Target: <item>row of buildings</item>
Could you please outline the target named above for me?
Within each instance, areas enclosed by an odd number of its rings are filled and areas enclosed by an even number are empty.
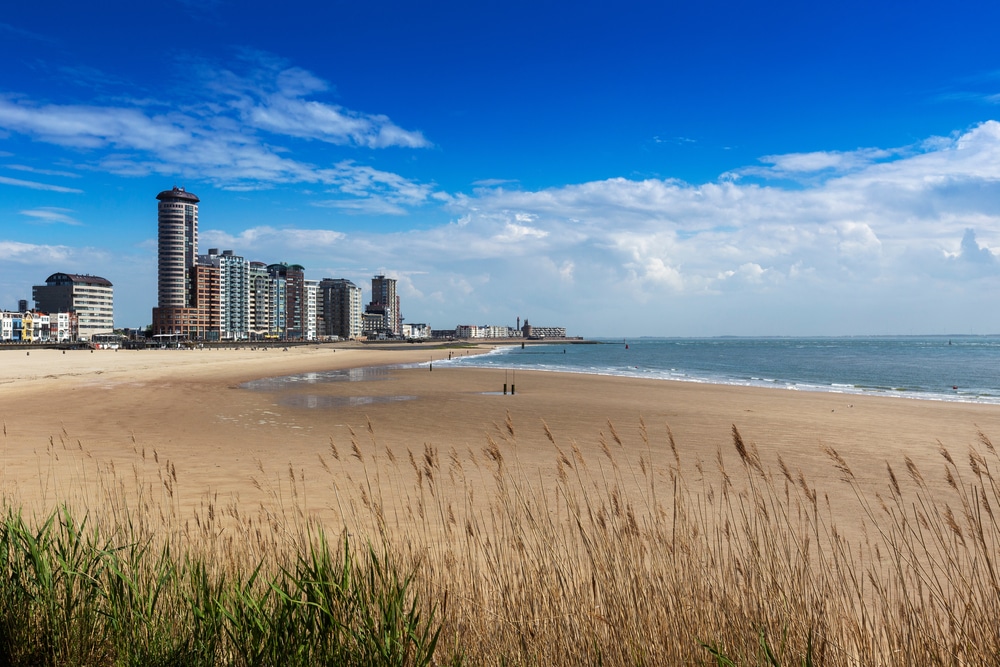
[[[44,285],[33,286],[32,292],[34,307],[29,309],[27,300],[20,300],[17,311],[0,311],[0,342],[58,342],[89,341],[97,336],[111,334],[114,329],[114,296],[112,283],[106,279],[98,276],[62,273],[55,273],[48,277]]]
[[[362,289],[346,278],[307,279],[302,265],[251,261],[228,250],[210,249],[207,254],[198,254],[198,206],[201,199],[180,187],[158,193],[158,306],[153,309],[152,336],[197,340],[303,340],[408,338],[565,338],[564,327],[533,328],[528,322],[516,328],[501,326],[459,326],[452,330],[432,330],[427,324],[404,324],[395,280],[379,274],[371,279],[371,300],[362,308]]]
[[[379,339],[562,338],[566,329],[532,327],[527,321],[518,327],[465,325],[445,330],[432,330],[428,324],[404,324],[396,280],[379,274],[371,279],[371,300],[364,305],[361,287],[344,278],[307,279],[303,265],[251,261],[230,250],[209,249],[204,255],[198,252],[198,197],[180,187],[158,193],[157,306],[153,308],[150,334],[156,339],[202,341]],[[17,311],[0,311],[0,342],[48,342],[101,341],[114,335],[113,285],[99,276],[57,273],[31,289],[35,307],[29,310],[26,299],[19,302]]]
[[[452,337],[460,339],[498,339],[515,337],[535,340],[561,338],[566,338],[566,329],[562,327],[540,327],[532,326],[526,319],[524,326],[520,326],[520,318],[518,318],[518,327],[514,327],[491,325],[459,325],[453,330],[432,330],[431,338],[443,338]]]
[[[154,337],[200,340],[312,340],[403,337],[404,333],[396,280],[382,275],[373,276],[371,285],[372,299],[364,308],[361,288],[345,278],[307,279],[303,265],[251,261],[229,250],[210,249],[207,254],[198,254],[198,196],[176,187],[158,194],[158,304],[152,312],[152,333]]]

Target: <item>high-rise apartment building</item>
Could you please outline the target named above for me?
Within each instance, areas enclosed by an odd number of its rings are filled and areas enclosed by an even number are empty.
[[[197,260],[198,232],[198,197],[182,188],[175,187],[157,194],[158,206],[158,305],[153,310],[153,333],[161,335],[177,335],[181,337],[191,337],[204,327],[203,317],[198,311],[193,285]]]
[[[318,317],[321,323],[318,333],[320,337],[337,337],[343,339],[356,339],[362,335],[362,289],[349,280],[328,278],[320,281],[319,288],[319,296]]]
[[[78,336],[85,341],[95,334],[112,333],[114,329],[113,286],[107,279],[96,276],[61,273],[56,273],[47,278],[45,286],[33,286],[32,293],[36,310],[46,313],[59,313],[70,312],[74,313],[78,322]]]
[[[271,282],[265,262],[253,261],[249,263],[249,308],[250,312],[249,331],[250,337],[255,340],[260,340],[270,335],[270,308]]]
[[[303,336],[304,340],[311,341],[317,340],[318,299],[319,289],[319,281],[306,279],[304,281],[305,304],[303,326]]]
[[[402,319],[400,311],[400,304],[396,289],[396,279],[386,278],[383,274],[372,277],[372,300],[366,309],[367,313],[380,313],[382,317],[382,328],[385,334],[392,336],[402,336]]]
[[[268,291],[268,331],[267,338],[286,339],[287,331],[287,312],[286,308],[287,302],[287,285],[286,275],[280,265],[268,265],[267,270],[269,280]]]
[[[305,338],[306,331],[307,301],[304,267],[294,264],[279,263],[269,265],[267,269],[272,281],[277,283],[279,303],[273,303],[277,308],[273,311],[275,319],[271,321],[272,330],[280,338],[288,340],[301,340]]]
[[[221,290],[220,271],[219,267],[212,264],[198,262],[191,270],[191,289],[193,296],[193,307],[190,317],[187,337],[194,340],[218,341],[221,337]]]
[[[190,269],[196,264],[198,241],[198,197],[182,188],[175,187],[157,194],[158,206],[158,306],[162,308],[169,307],[191,308],[192,298],[190,291]]]
[[[205,255],[198,255],[198,265],[211,266],[218,270],[218,303],[219,339],[224,340],[246,340],[249,336],[250,312],[250,263],[242,257],[235,255],[232,250],[224,250],[220,253],[218,249],[213,248]],[[212,305],[212,301],[199,301],[199,306]]]

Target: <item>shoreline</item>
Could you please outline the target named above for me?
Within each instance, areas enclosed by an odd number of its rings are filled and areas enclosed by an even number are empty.
[[[671,366],[661,365],[664,359],[657,359],[653,366],[633,365],[622,358],[587,358],[586,365],[574,365],[573,354],[568,364],[520,364],[516,354],[505,365],[502,360],[509,350],[498,347],[485,356],[493,358],[494,364],[486,359],[469,363],[469,367],[564,373],[611,377],[622,377],[704,385],[776,389],[794,392],[827,393],[848,396],[867,396],[937,402],[1000,405],[999,376],[989,378],[993,384],[977,385],[974,381],[963,383],[964,376],[959,376],[957,383],[936,383],[925,377],[873,377],[862,374],[838,378],[834,369],[826,369],[834,379],[821,379],[797,377],[784,378],[781,373],[755,368],[756,374],[733,372],[728,368],[699,367],[697,363],[690,367],[676,359],[670,359]],[[955,337],[911,336],[911,339],[949,340]],[[746,341],[775,340],[800,340],[795,338],[762,338],[748,337]],[[654,341],[701,341],[714,339],[681,339],[663,338]],[[906,338],[898,336],[870,337],[873,341]],[[593,340],[597,344],[610,344],[609,340]],[[817,337],[801,340],[828,340]],[[842,337],[853,342],[858,337]],[[980,338],[998,338],[993,335]],[[618,341],[614,345],[620,347],[622,342]],[[559,343],[549,343],[558,348]]]
[[[283,345],[213,345],[205,348],[120,350],[121,354],[224,353],[264,353],[263,359],[271,353],[348,351],[370,354],[399,354],[408,358],[424,356],[423,361],[404,362],[418,364],[435,361],[447,366],[528,372],[547,372],[599,377],[614,377],[671,382],[690,385],[782,390],[788,392],[820,393],[854,397],[862,396],[920,401],[980,405],[1000,405],[1000,395],[959,393],[957,386],[951,388],[954,392],[912,389],[832,382],[824,384],[802,380],[785,380],[762,377],[739,378],[716,376],[710,371],[697,371],[645,369],[636,371],[583,369],[570,367],[516,366],[494,366],[474,362],[468,365],[451,363],[448,353],[472,353],[476,356],[502,355],[515,348],[524,346],[595,345],[618,345],[617,339],[587,339],[575,337],[562,340],[469,339],[465,340],[427,342],[419,344],[394,341],[361,342],[353,341]],[[88,349],[66,349],[50,347],[0,346],[0,360],[6,361],[23,352],[27,358],[32,354],[59,353],[72,356],[96,351]],[[0,368],[0,388],[11,382],[38,379],[37,376],[12,374],[9,369]],[[337,370],[347,366],[338,362],[328,369],[295,366],[293,371],[279,370],[280,377],[326,370]],[[871,336],[866,338],[879,339],[910,338],[954,339],[958,336],[913,335],[909,336]],[[79,375],[74,369],[46,374],[47,378]],[[807,340],[846,339],[855,340],[855,336],[838,337],[808,337]],[[347,365],[354,367],[363,367],[368,363],[354,357]],[[787,337],[747,337],[747,340],[782,340]],[[96,350],[99,355],[118,350]],[[990,338],[990,336],[966,336],[963,338]],[[386,363],[378,362],[378,366],[393,365],[397,362]],[[89,372],[102,373],[97,367]]]
[[[731,387],[792,392],[813,393],[920,401],[1000,406],[1000,396],[980,397],[967,397],[931,392],[918,392],[911,390],[867,390],[863,387],[798,383],[785,380],[754,380],[743,382],[736,380],[729,381],[698,378],[669,377],[572,369],[513,367],[517,372],[561,373],[575,375],[602,377],[612,377],[703,386]],[[470,365],[456,365],[455,368],[472,368],[504,370],[504,367]]]

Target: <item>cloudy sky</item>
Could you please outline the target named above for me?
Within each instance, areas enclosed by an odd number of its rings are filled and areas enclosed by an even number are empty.
[[[346,277],[363,287],[368,300],[372,274],[398,277],[404,318],[443,329],[458,324],[512,324],[517,316],[584,336],[979,334],[1000,332],[1000,99],[1000,4],[983,2],[838,2],[570,2],[526,1],[431,2],[135,0],[127,2],[11,2],[0,18],[0,309],[12,309],[54,271],[100,275],[115,283],[117,326],[145,326],[156,300],[156,194],[177,184],[200,196],[200,249],[231,249],[253,261],[302,263],[309,278]]]

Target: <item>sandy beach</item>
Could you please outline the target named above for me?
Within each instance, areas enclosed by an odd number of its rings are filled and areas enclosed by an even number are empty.
[[[819,485],[836,487],[836,472],[823,448],[836,448],[860,478],[884,489],[886,460],[900,470],[906,455],[930,477],[939,477],[939,442],[961,460],[982,433],[1000,438],[1000,406],[925,401],[540,372],[517,372],[515,395],[503,395],[504,372],[434,365],[348,374],[335,381],[241,388],[244,382],[300,373],[418,363],[446,359],[449,351],[418,346],[396,350],[357,345],[261,349],[110,351],[7,350],[0,352],[0,418],[4,427],[0,491],[10,503],[40,508],[89,494],[88,461],[113,466],[118,478],[149,476],[166,465],[180,504],[196,504],[209,496],[258,503],[262,486],[279,490],[291,471],[306,485],[305,508],[320,515],[332,508],[330,476],[337,477],[334,449],[346,471],[354,440],[365,454],[388,451],[401,460],[420,456],[427,446],[460,459],[480,456],[490,437],[508,441],[521,468],[543,484],[555,477],[558,451],[545,435],[546,424],[560,450],[578,449],[585,461],[598,462],[605,456],[602,440],[624,454],[644,455],[655,465],[671,457],[667,427],[672,431],[684,466],[694,475],[717,473],[717,451],[729,467],[739,465],[732,444],[732,426],[759,448],[764,465],[775,468],[779,454],[790,470]],[[623,443],[615,443],[609,422]],[[644,422],[649,445],[640,437]]]
[[[690,664],[704,657],[700,638],[737,636],[754,656],[767,623],[769,637],[785,637],[791,627],[801,656],[811,651],[814,627],[831,648],[816,664],[871,664],[895,664],[902,649],[917,657],[906,664],[927,664],[914,636],[933,650],[967,642],[947,623],[954,609],[966,610],[961,631],[992,639],[996,585],[981,564],[995,562],[997,487],[987,469],[997,466],[997,454],[980,439],[1000,435],[1000,406],[518,370],[515,395],[504,394],[505,370],[450,367],[441,360],[475,350],[353,344],[263,349],[108,351],[0,350],[0,495],[10,523],[57,526],[66,534],[83,522],[99,544],[119,544],[122,554],[191,554],[226,582],[241,581],[266,563],[306,563],[320,534],[357,557],[378,551],[413,573],[415,590],[441,612],[446,635],[472,664],[490,664],[497,654],[522,655],[524,663],[580,664],[592,661],[588,637],[617,656],[604,664],[634,664],[636,655],[651,655],[650,664]],[[745,459],[734,445],[733,427],[741,434]],[[985,654],[987,643],[969,642],[971,653]],[[178,586],[185,586],[191,571],[178,569]]]

